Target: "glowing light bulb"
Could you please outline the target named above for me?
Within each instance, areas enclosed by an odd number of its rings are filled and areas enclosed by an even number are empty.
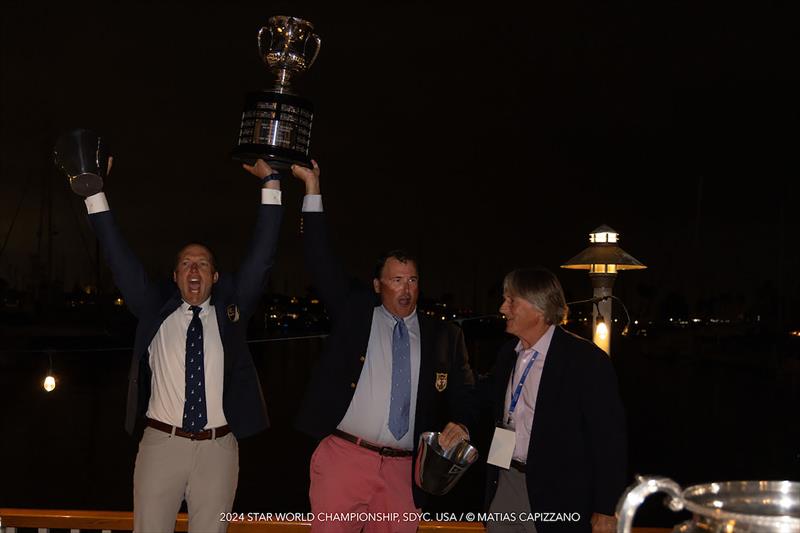
[[[44,389],[48,392],[50,392],[54,390],[56,386],[56,382],[54,377],[52,375],[48,375],[45,379],[43,383],[43,385]]]
[[[597,336],[600,340],[605,341],[608,337],[608,328],[604,321],[597,322],[596,331]]]

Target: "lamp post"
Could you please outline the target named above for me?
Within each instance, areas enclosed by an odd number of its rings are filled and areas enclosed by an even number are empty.
[[[592,283],[595,303],[593,310],[593,341],[610,356],[610,332],[612,304],[612,288],[618,272],[622,270],[633,270],[646,268],[646,266],[618,246],[619,234],[608,226],[602,225],[590,233],[590,245],[560,267],[567,269],[589,270],[590,279]]]

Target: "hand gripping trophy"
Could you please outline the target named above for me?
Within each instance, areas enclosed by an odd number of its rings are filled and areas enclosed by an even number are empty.
[[[285,169],[294,164],[311,167],[309,155],[311,126],[313,117],[313,107],[310,101],[294,92],[290,84],[292,76],[304,72],[315,62],[322,41],[313,31],[313,25],[305,20],[288,16],[272,16],[258,34],[259,52],[265,64],[276,76],[276,82],[272,89],[247,94],[237,144],[231,156],[236,160],[250,164],[260,157],[275,169]]]

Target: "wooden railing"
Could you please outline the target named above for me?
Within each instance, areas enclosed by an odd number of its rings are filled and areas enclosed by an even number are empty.
[[[115,531],[133,531],[133,512],[77,510],[56,510],[0,508],[0,533],[17,533],[17,528],[35,528],[44,533],[51,529],[67,529],[74,533],[84,530],[108,532]],[[288,521],[266,520],[259,514],[229,523],[228,532],[233,533],[308,533],[312,524],[308,521]],[[482,533],[486,530],[481,522],[446,522],[422,521],[418,529],[418,533]],[[180,513],[176,519],[175,532],[186,532],[188,524],[187,513]],[[634,533],[668,533],[668,528],[634,528]]]

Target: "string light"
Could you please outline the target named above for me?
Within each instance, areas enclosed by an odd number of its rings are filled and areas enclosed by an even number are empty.
[[[43,387],[46,392],[51,392],[55,389],[56,385],[56,380],[54,376],[53,370],[52,357],[52,353],[48,352],[49,363],[49,367],[47,375],[43,382]]]

